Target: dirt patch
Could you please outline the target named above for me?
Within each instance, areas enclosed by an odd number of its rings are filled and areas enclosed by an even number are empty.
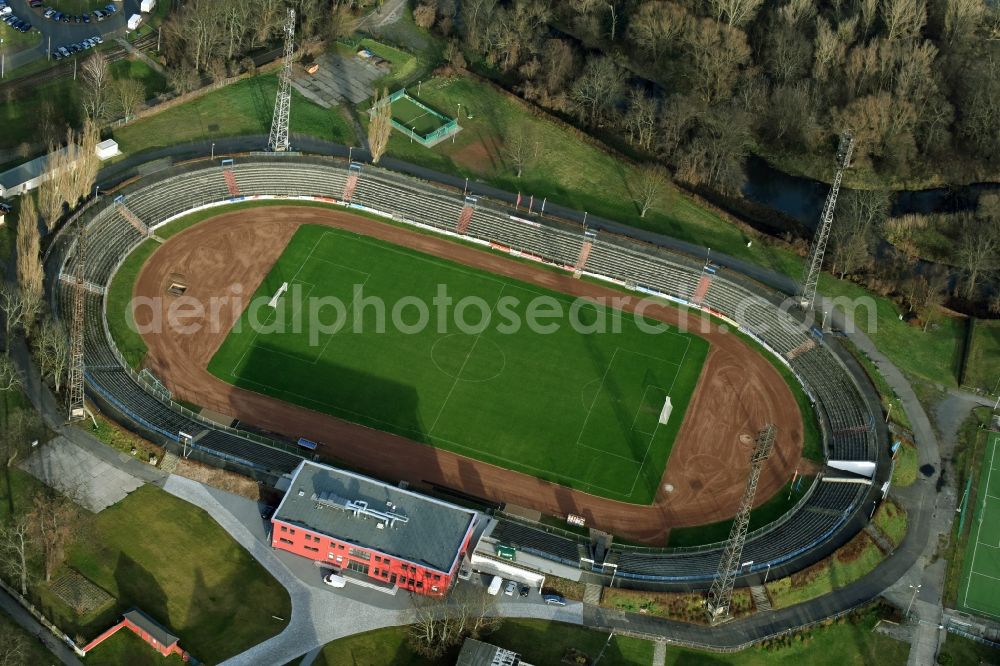
[[[803,435],[800,413],[791,390],[771,363],[723,327],[706,324],[694,332],[709,341],[711,346],[696,389],[675,442],[654,505],[642,506],[605,499],[332,417],[226,384],[208,373],[206,366],[242,312],[242,302],[219,306],[215,324],[188,335],[167,333],[143,335],[149,348],[146,364],[177,397],[270,431],[304,437],[320,443],[319,453],[380,477],[439,484],[485,498],[528,506],[554,516],[583,515],[588,524],[635,541],[664,544],[668,528],[707,524],[734,516],[749,472],[749,446],[740,443],[740,434],[754,433],[769,422],[779,426],[775,448],[761,475],[755,503],[763,503],[780,489],[800,464]],[[318,224],[344,229],[574,296],[598,298],[622,297],[618,291],[427,235],[334,210],[288,206],[227,213],[180,232],[158,249],[139,273],[134,296],[160,297],[166,277],[180,272],[189,280],[185,295],[208,303],[213,298],[238,292],[249,299],[301,224]],[[642,315],[679,326],[685,313],[670,306],[647,307]],[[155,314],[146,309],[136,313],[137,324],[147,324]],[[622,309],[632,312],[639,299],[628,299]],[[702,318],[691,316],[689,322],[702,326]],[[160,317],[171,304],[164,301]]]
[[[241,496],[254,501],[261,501],[261,490],[259,484],[254,480],[248,477],[190,460],[181,459],[173,473],[199,482],[212,487]]]

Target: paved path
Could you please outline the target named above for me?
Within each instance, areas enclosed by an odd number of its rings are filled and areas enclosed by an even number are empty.
[[[83,666],[81,662],[71,648],[55,636],[44,627],[16,600],[5,591],[0,590],[0,610],[7,615],[23,628],[30,636],[29,640],[37,640],[44,644],[46,648],[58,658],[59,662],[68,666]]]
[[[935,663],[940,636],[938,628],[941,618],[945,568],[945,562],[942,558],[932,563],[938,544],[938,535],[949,535],[955,504],[955,491],[950,485],[945,485],[940,494],[936,490],[936,482],[941,473],[942,453],[937,435],[923,407],[905,376],[861,331],[849,332],[849,339],[871,358],[883,376],[899,397],[912,425],[920,466],[931,465],[934,471],[929,478],[920,475],[911,487],[893,490],[893,495],[908,512],[910,526],[902,546],[917,555],[916,560],[908,570],[885,590],[885,597],[901,608],[907,609],[913,600],[913,609],[920,620],[915,629],[908,662],[912,666]],[[852,331],[853,325],[837,314],[833,322],[844,330]],[[954,440],[948,442],[948,453]]]

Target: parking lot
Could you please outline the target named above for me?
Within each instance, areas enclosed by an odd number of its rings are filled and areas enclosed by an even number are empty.
[[[96,37],[108,42],[115,37],[124,35],[128,17],[135,13],[139,13],[139,0],[128,0],[112,3],[118,10],[101,20],[96,20],[92,10],[86,12],[91,22],[84,22],[83,15],[79,15],[80,23],[76,22],[76,16],[61,16],[58,21],[53,19],[54,14],[48,18],[44,17],[47,6],[44,0],[35,7],[31,7],[32,0],[0,0],[10,6],[12,14],[31,24],[31,30],[41,33],[42,39],[38,45],[16,52],[8,50],[6,57],[6,67],[8,71],[42,58],[53,58],[53,51],[60,53],[60,57],[66,57],[59,49],[64,46],[71,56],[74,52],[70,47],[75,44],[79,47],[75,54],[89,49],[80,43]],[[101,10],[111,0],[94,0],[93,9]]]

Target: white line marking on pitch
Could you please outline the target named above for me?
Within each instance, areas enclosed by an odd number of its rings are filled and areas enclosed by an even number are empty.
[[[974,547],[972,561],[970,565],[970,573],[975,574],[975,563],[978,552],[978,546],[980,541],[981,531],[983,521],[980,520],[977,530],[976,543]],[[990,489],[990,485],[992,471],[995,461],[995,456],[998,445],[994,441],[991,457],[990,469],[987,476],[986,491]],[[969,592],[971,586],[972,576],[970,575],[967,585],[966,592],[963,602],[968,607],[967,601]],[[984,502],[982,510],[983,514],[981,518],[985,517],[985,513],[986,503]]]
[[[446,395],[441,407],[428,432],[431,436],[437,424],[444,412],[453,392],[461,380],[462,373],[473,353],[483,333],[486,329],[485,325],[475,337],[469,351],[467,353],[463,363],[456,374],[455,379],[449,391]],[[491,315],[496,308],[503,294],[506,284],[505,282],[501,287],[496,300],[490,311]]]

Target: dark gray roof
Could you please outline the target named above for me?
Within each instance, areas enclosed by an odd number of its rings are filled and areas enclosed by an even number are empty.
[[[134,624],[142,629],[162,645],[170,646],[178,641],[178,637],[173,635],[165,628],[140,610],[136,609],[132,609],[125,613],[124,617]]]
[[[48,160],[48,155],[42,156],[21,164],[6,171],[0,174],[0,186],[4,189],[12,189],[32,179],[37,177],[43,173]]]
[[[518,654],[496,646],[467,637],[457,659],[456,666],[516,666],[520,663]]]
[[[292,481],[274,516],[274,520],[301,526],[343,541],[357,544],[417,564],[425,565],[442,572],[449,572],[477,512],[371,479],[367,477],[304,460],[294,473]]]

